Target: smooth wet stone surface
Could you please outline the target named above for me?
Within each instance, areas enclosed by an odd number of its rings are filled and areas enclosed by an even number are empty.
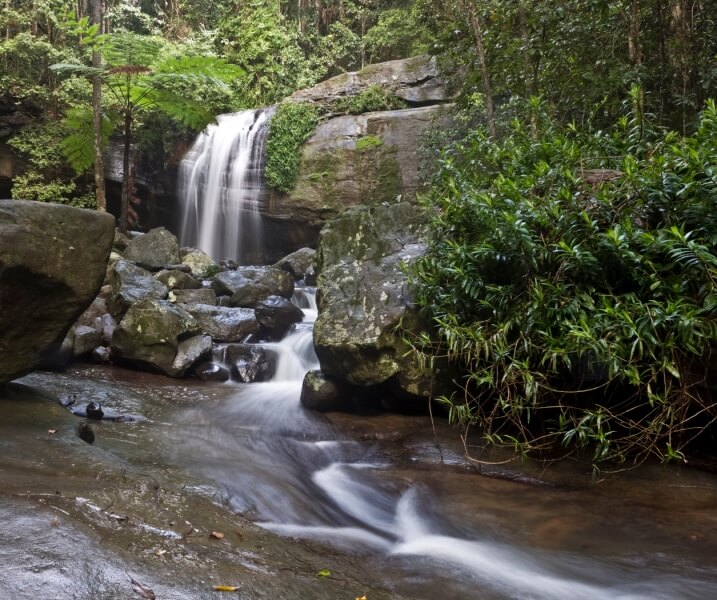
[[[57,600],[133,598],[128,575],[151,587],[161,600],[219,598],[210,589],[215,584],[240,585],[239,599],[352,600],[364,594],[370,600],[505,600],[514,598],[596,600],[607,598],[707,599],[717,583],[717,477],[683,467],[648,466],[614,475],[593,486],[589,465],[567,462],[551,466],[512,462],[502,453],[483,453],[469,444],[470,460],[456,432],[441,420],[415,416],[330,414],[322,418],[282,401],[283,395],[300,391],[292,382],[243,385],[210,384],[112,368],[74,367],[64,374],[35,373],[0,391],[0,565],[0,598],[35,600],[48,589]],[[420,521],[408,510],[395,527],[438,527],[440,536],[414,530],[426,546],[385,536],[360,540],[335,535],[340,527],[292,533],[291,524],[359,523],[332,510],[318,490],[304,497],[325,476],[329,492],[349,472],[355,477],[345,506],[381,511],[392,506],[393,498],[415,499]],[[144,422],[92,421],[95,443],[87,444],[77,437],[78,418],[61,404],[100,401],[105,412],[143,415]],[[283,519],[285,538],[250,523]],[[315,576],[322,568],[332,571],[328,579]],[[226,534],[222,540],[209,537],[212,530]],[[385,525],[379,518],[373,526],[378,534]]]
[[[158,461],[157,435],[180,445],[185,434],[165,419],[180,407],[220,400],[223,388],[207,389],[189,381],[185,387],[167,383],[166,378],[116,369],[80,368],[65,375],[37,373],[0,392],[0,471],[3,483],[0,493],[0,559],[4,568],[0,584],[0,598],[31,600],[47,597],[59,600],[89,600],[134,598],[128,575],[152,588],[159,599],[202,600],[220,597],[212,591],[212,585],[239,585],[241,599],[308,598],[322,600],[357,597],[360,592],[378,600],[401,598],[370,581],[347,559],[339,559],[327,551],[311,549],[311,544],[293,542],[261,529],[224,507],[202,481]],[[138,410],[148,416],[148,421],[131,423],[96,421],[92,426],[96,436],[94,444],[86,444],[75,435],[77,418],[59,403],[58,396],[65,394],[105,396],[105,403],[123,412]],[[315,573],[328,566],[338,577],[318,578]],[[221,541],[210,537],[211,530],[225,533]]]

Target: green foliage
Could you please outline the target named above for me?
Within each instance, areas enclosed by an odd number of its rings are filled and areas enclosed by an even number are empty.
[[[64,121],[64,126],[69,133],[62,140],[61,145],[64,155],[69,163],[78,175],[83,173],[93,165],[94,161],[93,132],[92,111],[78,108],[69,110]],[[110,135],[116,124],[108,115],[102,115],[102,132],[103,146],[107,144]]]
[[[700,384],[717,330],[717,216],[717,182],[712,172],[717,160],[717,108],[710,101],[692,138],[654,128],[639,110],[621,119],[611,133],[587,133],[574,126],[562,127],[551,121],[536,101],[523,121],[533,123],[533,131],[516,119],[505,139],[496,143],[480,128],[447,149],[427,207],[432,217],[431,251],[412,270],[421,305],[432,314],[444,352],[465,370],[461,395],[445,399],[452,421],[478,425],[488,441],[514,444],[523,451],[563,446],[568,451],[590,447],[594,461],[675,457],[717,417],[717,408]],[[639,107],[640,91],[634,91],[633,101]]]
[[[406,108],[406,102],[396,96],[389,90],[379,85],[372,85],[358,94],[341,98],[335,101],[331,108],[332,112],[346,114],[362,114],[367,112],[391,110]]]
[[[244,74],[237,83],[237,92],[242,95],[244,106],[259,106],[277,102],[297,89],[313,85],[323,73],[316,73],[301,47],[298,29],[281,14],[279,0],[250,0],[239,7],[238,11],[223,21],[217,34],[217,50],[231,62],[242,67]]]
[[[282,103],[278,108],[270,122],[266,145],[267,160],[265,170],[267,183],[276,190],[288,192],[293,189],[297,176],[300,159],[301,146],[313,132],[318,121],[318,110],[313,105],[305,103]]]
[[[381,138],[376,136],[371,135],[367,135],[356,140],[356,147],[359,152],[363,152],[368,150],[382,146],[383,142]]]
[[[19,199],[61,203],[82,207],[93,207],[94,200],[85,181],[72,179],[72,173],[64,159],[62,149],[57,142],[68,134],[64,124],[56,121],[43,121],[34,124],[23,129],[8,140],[8,144],[23,160],[28,165],[21,174],[13,178],[13,197]]]
[[[367,51],[373,62],[379,62],[413,56],[431,51],[432,43],[432,38],[426,27],[420,23],[415,9],[401,7],[386,10],[380,13],[376,24],[367,31],[364,42]]]

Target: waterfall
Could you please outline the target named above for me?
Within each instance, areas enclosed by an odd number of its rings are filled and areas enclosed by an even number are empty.
[[[199,247],[214,259],[231,258],[242,264],[261,263],[263,224],[259,209],[263,187],[263,154],[268,124],[272,110],[258,109],[222,115],[200,135],[180,165],[178,189],[181,209],[181,224],[180,241],[183,246]]]

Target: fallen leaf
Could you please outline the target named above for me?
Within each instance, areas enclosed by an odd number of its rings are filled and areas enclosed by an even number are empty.
[[[357,599],[355,600],[367,600],[367,598],[364,594],[363,596],[355,598]]]
[[[215,585],[213,588],[214,591],[225,592],[234,592],[239,590],[238,586],[219,585]]]
[[[156,596],[152,589],[145,585],[133,579],[131,575],[127,574],[130,579],[132,586],[133,591],[138,595],[147,600],[156,600]]]
[[[213,531],[210,533],[210,537],[217,539],[223,539],[225,536],[225,534],[221,532],[216,531]]]
[[[168,550],[162,549],[158,549],[155,551],[155,555],[159,557],[163,556],[167,551]]]
[[[327,577],[331,576],[331,571],[328,569],[321,569],[316,575],[319,577]]]
[[[56,433],[58,431],[55,429],[49,429],[47,433],[51,435]]]

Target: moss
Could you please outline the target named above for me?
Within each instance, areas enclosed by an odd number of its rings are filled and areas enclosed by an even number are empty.
[[[366,135],[356,141],[356,148],[359,152],[363,152],[372,148],[375,148],[383,145],[383,141],[380,137],[371,135]]]
[[[285,103],[280,105],[270,122],[266,148],[267,158],[265,173],[268,185],[281,192],[290,192],[294,187],[299,170],[301,147],[313,132],[318,121],[318,111],[315,106],[305,103]]]

